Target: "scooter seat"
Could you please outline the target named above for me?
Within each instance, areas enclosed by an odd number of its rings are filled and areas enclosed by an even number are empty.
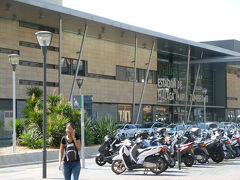
[[[146,148],[144,149],[137,149],[137,151],[139,154],[145,151],[150,150],[150,148]]]

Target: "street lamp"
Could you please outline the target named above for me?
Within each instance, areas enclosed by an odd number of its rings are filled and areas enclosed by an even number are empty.
[[[41,47],[41,48],[43,55],[44,59],[43,60],[43,95],[43,178],[46,178],[46,155],[47,157],[46,148],[46,93],[47,95],[46,88],[46,60],[47,48],[50,44],[52,39],[52,33],[47,31],[38,31],[40,32],[36,32],[35,34],[37,37],[38,42]]]
[[[76,78],[77,85],[78,83],[79,91],[79,95],[81,98],[80,97],[81,103],[80,101],[81,107],[81,145],[82,149],[81,151],[82,165],[84,169],[85,167],[85,160],[84,149],[85,145],[84,138],[84,97],[85,96],[81,95],[81,89],[83,82],[84,79],[80,78],[78,78],[77,80]]]
[[[204,105],[204,116],[205,130],[206,128],[206,100],[207,90],[208,89],[204,88],[202,90]]]
[[[12,66],[12,78],[13,82],[12,80],[13,86],[13,134],[12,138],[13,144],[13,153],[16,153],[16,95],[15,97],[16,93],[15,78],[15,73],[16,67],[19,63],[19,55],[17,54],[10,54],[9,56],[8,54],[9,61]]]

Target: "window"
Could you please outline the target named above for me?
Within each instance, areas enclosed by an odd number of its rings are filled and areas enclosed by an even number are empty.
[[[40,45],[37,43],[28,42],[24,41],[19,41],[19,46],[29,47],[32,48],[36,48],[40,49]],[[48,50],[53,51],[54,51],[58,52],[59,50],[59,48],[58,47],[50,46],[49,45]]]
[[[71,74],[71,59],[63,58],[61,60],[61,70],[62,74]]]
[[[0,48],[0,53],[11,54],[19,54],[19,50],[10,49],[6,48]]]
[[[137,69],[137,73],[138,71],[137,76],[137,81],[140,82],[144,82],[145,78],[145,70],[141,69]]]
[[[28,80],[24,80],[20,79],[19,82],[20,85],[30,85],[39,86],[43,86],[43,82],[41,81]],[[46,85],[50,87],[58,87],[59,86],[57,82],[46,82]]]
[[[67,58],[62,58],[61,63],[62,74],[64,74],[75,75],[77,67],[77,63],[78,61],[77,59]],[[78,75],[82,76],[86,76],[87,74],[87,61],[82,60],[81,59],[79,69],[78,71]]]
[[[144,105],[143,108],[143,121],[148,122],[152,122],[152,106],[150,105]]]
[[[123,123],[127,123],[131,122],[131,117],[132,107],[131,105],[123,104],[119,104],[118,107],[118,117],[120,122]]]
[[[116,80],[133,81],[134,79],[134,68],[126,67],[117,65],[116,68]],[[145,81],[146,71],[145,69],[138,69],[137,67],[136,72],[136,81],[139,82],[143,83]],[[150,70],[148,76],[148,83],[156,84],[156,78],[157,76],[156,71]]]
[[[29,61],[19,60],[19,65],[25,66],[38,67],[43,67],[43,63],[33,62]],[[57,65],[51,64],[47,64],[47,68],[50,69],[58,69],[59,66]]]
[[[56,34],[59,34],[59,29],[51,27],[40,25],[32,23],[21,21],[19,21],[19,26],[22,27],[33,29],[44,31],[49,31]]]
[[[116,66],[116,79],[119,80],[126,80],[126,67],[120,66]]]
[[[129,81],[134,81],[134,69],[132,68],[128,68],[127,66],[126,71],[126,80]]]

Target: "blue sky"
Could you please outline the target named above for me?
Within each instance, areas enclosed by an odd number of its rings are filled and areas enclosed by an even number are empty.
[[[235,39],[240,40],[240,0],[63,0],[63,5],[67,7],[107,18],[121,22],[144,28],[194,41],[209,41],[214,40]]]

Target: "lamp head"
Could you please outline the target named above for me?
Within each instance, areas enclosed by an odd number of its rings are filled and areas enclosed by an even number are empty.
[[[85,79],[79,78],[77,79],[76,79],[79,89],[80,89],[83,83],[83,80]]]
[[[38,31],[40,32],[36,32],[35,34],[37,37],[38,42],[41,47],[45,46],[49,46],[51,42],[52,38],[52,33],[48,31]]]
[[[19,63],[19,55],[17,54],[9,54],[8,56],[10,64],[13,65],[18,65]]]

